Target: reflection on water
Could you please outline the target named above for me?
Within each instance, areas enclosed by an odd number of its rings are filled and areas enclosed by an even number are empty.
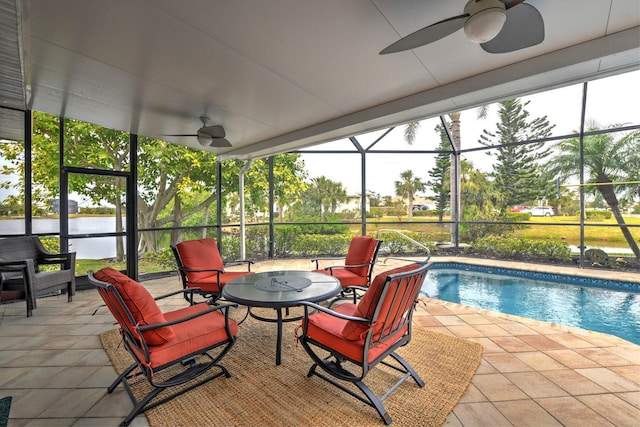
[[[116,257],[116,237],[103,237],[101,238],[70,239],[70,250],[77,252],[77,258],[84,259],[99,259]],[[81,217],[69,219],[69,231],[70,235],[77,234],[106,233],[116,231],[115,226],[116,222],[114,216],[100,216],[98,217]],[[33,234],[44,233],[59,233],[59,219],[33,219]],[[25,234],[24,219],[7,219],[5,220],[0,220],[0,234]]]

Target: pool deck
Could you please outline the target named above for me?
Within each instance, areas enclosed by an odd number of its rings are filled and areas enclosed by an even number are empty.
[[[479,309],[423,297],[414,316],[414,322],[417,326],[479,342],[484,348],[482,362],[464,396],[447,419],[446,426],[609,426],[638,426],[640,418],[640,347],[617,337]],[[0,397],[13,395],[9,426],[71,425],[78,426],[117,426],[130,409],[131,404],[122,386],[109,396],[105,389],[115,377],[115,372],[99,342],[98,333],[114,328],[112,316],[105,309],[91,316],[101,301],[96,291],[78,291],[73,303],[66,303],[66,297],[40,298],[33,317],[26,319],[24,302],[0,305]],[[520,263],[512,263],[454,257],[439,257],[433,261],[467,262],[497,267],[524,268],[529,270],[640,282],[640,274],[612,272]],[[255,264],[253,271],[291,270],[311,270],[310,261],[306,259],[266,261]],[[158,295],[180,288],[178,276],[142,282],[153,294]],[[377,265],[375,273],[392,268],[398,261],[388,260]],[[146,418],[142,414],[133,421],[132,426],[148,426]]]

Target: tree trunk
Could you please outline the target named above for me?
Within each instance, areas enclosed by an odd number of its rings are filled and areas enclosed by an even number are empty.
[[[116,219],[115,230],[117,234],[123,232],[123,227],[122,223],[123,217],[123,209],[122,202],[120,194],[117,194],[114,201],[115,209],[115,221]],[[121,236],[116,236],[116,261],[121,262],[125,260],[123,237]]]
[[[181,239],[182,235],[182,230],[177,229],[182,225],[182,218],[181,201],[180,196],[176,193],[174,197],[173,221],[174,227],[171,232],[170,243],[172,245],[178,244]]]
[[[620,228],[623,235],[636,258],[640,260],[640,249],[637,243],[626,225],[623,217],[618,205],[618,201],[612,184],[606,184],[612,182],[608,177],[598,177],[595,181],[599,184],[604,184],[597,187],[599,191],[611,209],[615,219]]]

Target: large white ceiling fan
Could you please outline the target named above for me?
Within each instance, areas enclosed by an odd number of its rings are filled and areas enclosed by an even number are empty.
[[[404,51],[420,47],[436,41],[463,28],[467,37],[471,42],[479,43],[484,50],[490,53],[505,53],[514,51],[539,44],[544,40],[544,23],[540,12],[534,7],[521,0],[469,0],[465,6],[463,14],[440,21],[416,31],[400,39],[382,50],[379,54],[386,54]]]
[[[204,125],[194,134],[172,134],[167,136],[190,137],[195,136],[202,146],[206,146],[219,148],[232,147],[231,143],[225,138],[226,134],[225,129],[220,125],[208,125],[210,118],[205,116],[201,116],[200,119]]]

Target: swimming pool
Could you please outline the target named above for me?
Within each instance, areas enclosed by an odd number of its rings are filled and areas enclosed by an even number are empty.
[[[614,335],[640,345],[640,285],[612,280],[587,279],[578,277],[528,272],[452,263],[435,263],[429,271],[422,288],[422,294],[430,297],[461,304],[520,316]]]

